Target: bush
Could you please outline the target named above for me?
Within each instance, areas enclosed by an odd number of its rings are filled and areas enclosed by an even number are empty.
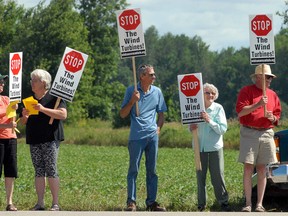
[[[112,122],[104,121],[97,119],[85,119],[77,122],[77,127],[73,124],[64,123],[65,140],[64,142],[68,144],[88,145],[103,146],[127,146],[130,129],[129,127],[124,127],[115,129]],[[159,147],[178,148],[191,148],[192,137],[192,133],[189,131],[187,126],[182,124],[178,122],[171,122],[169,123],[165,123],[161,131],[159,141]],[[224,147],[228,149],[239,149],[240,137],[239,130],[240,132],[240,127],[239,122],[235,119],[228,119],[228,129],[224,136]],[[282,130],[287,129],[288,124],[288,120],[281,120],[280,125],[275,127],[274,132]],[[19,138],[24,137],[25,133],[25,128],[19,124],[18,129],[22,132],[18,136]]]

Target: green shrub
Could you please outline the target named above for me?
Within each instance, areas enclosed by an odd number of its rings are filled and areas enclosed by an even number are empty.
[[[77,125],[64,123],[65,135],[65,143],[70,144],[84,145],[107,146],[127,146],[130,129],[129,127],[123,127],[115,129],[112,122],[104,121],[97,119],[86,119],[78,122],[77,121]],[[183,125],[178,122],[171,122],[169,123],[165,123],[161,131],[159,141],[159,147],[178,148],[191,148],[192,137],[192,133],[188,129],[188,125]],[[224,147],[228,149],[239,149],[240,137],[239,130],[240,132],[240,126],[238,120],[234,119],[228,119],[228,129],[224,136]],[[281,121],[279,126],[275,127],[274,132],[278,131],[283,130],[288,128],[288,120],[285,119]],[[18,135],[19,138],[25,138],[25,126],[21,126],[19,123],[18,129],[20,130],[21,134]]]

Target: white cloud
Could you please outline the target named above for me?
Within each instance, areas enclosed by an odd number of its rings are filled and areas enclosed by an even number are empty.
[[[285,4],[284,0],[243,0],[239,1],[231,0],[177,0],[127,0],[127,2],[131,4],[129,8],[140,8],[142,17],[143,26],[145,30],[153,24],[161,35],[170,32],[174,34],[184,34],[191,37],[197,35],[201,37],[203,41],[210,45],[211,50],[220,50],[229,46],[232,46],[238,49],[243,46],[245,47],[249,47],[249,15],[264,14],[273,14],[274,34],[278,33],[282,23],[282,19],[276,15],[276,11],[283,11]]]
[[[200,36],[204,42],[208,44],[212,50],[220,50],[229,46],[232,46],[236,48],[249,47],[249,15],[258,14],[273,14],[273,28],[274,34],[278,33],[283,22],[282,18],[276,15],[277,10],[281,12],[285,9],[285,0],[200,0],[127,0],[127,4],[131,4],[128,8],[140,8],[141,10],[142,22],[144,31],[151,26],[154,25],[161,36],[169,32],[175,34],[184,34],[190,37],[194,37],[196,35]],[[24,4],[25,7],[31,7],[37,5],[41,0],[18,0],[19,4]],[[50,2],[50,0],[46,0],[46,4]]]

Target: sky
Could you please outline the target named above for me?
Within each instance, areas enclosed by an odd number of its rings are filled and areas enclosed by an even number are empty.
[[[205,43],[210,46],[210,50],[215,51],[220,51],[229,47],[234,47],[237,49],[250,46],[249,29],[249,15],[268,14],[273,14],[273,34],[278,34],[284,19],[275,14],[278,11],[282,12],[287,8],[285,4],[285,0],[126,0],[130,6],[126,9],[140,8],[143,28],[143,32],[154,24],[158,32],[161,37],[169,32],[175,35],[179,35],[184,34],[189,37],[200,36]],[[18,0],[18,4],[22,4],[26,7],[32,7],[39,3],[39,0]]]

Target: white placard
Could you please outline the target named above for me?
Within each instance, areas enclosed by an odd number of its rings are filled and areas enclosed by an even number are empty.
[[[57,72],[56,76],[52,85],[49,93],[54,96],[59,97],[67,101],[72,102],[74,96],[78,85],[80,81],[84,68],[88,58],[88,55],[72,49],[68,47],[66,47],[64,54]]]
[[[179,75],[177,76],[178,80],[179,94],[181,112],[181,116],[182,124],[198,123],[203,122],[204,122],[204,120],[201,116],[201,111],[205,111],[204,100],[203,89],[202,78],[202,74],[200,73],[195,73],[191,74]]]
[[[21,52],[17,52],[15,53],[10,53],[9,60],[9,95],[10,101],[14,101],[18,100],[21,101],[22,89],[22,78],[23,58],[23,53]]]
[[[141,13],[139,8],[135,9],[131,9],[123,10],[116,11],[118,31],[121,58],[135,57],[144,56],[146,55],[146,50],[143,31],[141,17]]]
[[[262,14],[264,15],[250,15],[249,18],[250,40],[250,64],[252,65],[267,64],[274,64],[276,63],[275,56],[274,39],[273,30],[273,18],[271,14],[269,15]]]

